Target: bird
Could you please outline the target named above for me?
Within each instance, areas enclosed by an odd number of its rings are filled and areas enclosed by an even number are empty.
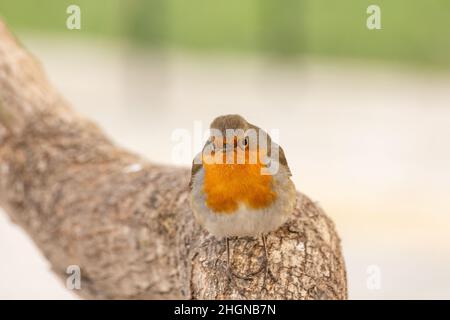
[[[283,149],[273,141],[267,132],[248,122],[241,116],[237,114],[230,114],[217,117],[210,124],[210,134],[201,152],[194,157],[189,185],[190,191],[190,204],[195,220],[211,234],[220,240],[225,239],[227,256],[227,269],[229,277],[234,276],[245,279],[252,279],[248,276],[243,276],[231,270],[230,257],[230,246],[229,242],[231,237],[262,237],[264,252],[264,269],[273,276],[269,264],[269,256],[266,243],[266,235],[270,232],[274,231],[287,222],[293,211],[296,203],[296,188],[291,179],[291,173]]]

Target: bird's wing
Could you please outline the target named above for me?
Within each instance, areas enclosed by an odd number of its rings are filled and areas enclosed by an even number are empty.
[[[286,170],[287,170],[288,176],[292,176],[292,174],[288,165],[283,149],[279,146],[278,145],[279,151],[279,163],[284,166],[285,166]]]
[[[288,174],[288,176],[292,176],[292,174],[288,165],[283,149],[279,145],[272,141],[272,140],[269,134],[260,128],[250,123],[248,123],[248,127],[259,131],[260,130],[266,135],[267,139],[268,151],[268,155],[271,156],[271,151],[272,145],[278,146],[279,153],[278,158],[279,164],[283,165],[286,169]]]
[[[192,190],[194,177],[197,172],[202,168],[202,164],[197,161],[199,156],[201,156],[201,153],[195,157],[192,163],[191,176],[190,180],[189,185],[190,190]]]

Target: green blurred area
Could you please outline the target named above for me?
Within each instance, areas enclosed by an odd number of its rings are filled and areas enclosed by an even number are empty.
[[[282,56],[303,55],[352,58],[366,58],[446,68],[450,66],[450,0],[379,0],[375,2],[366,0],[235,0],[219,1],[197,0],[60,0],[1,0],[0,5],[0,15],[14,28],[18,30],[62,33],[77,32],[81,34],[126,39],[138,45],[168,48],[191,49],[206,51],[251,52],[269,53]],[[81,7],[82,30],[68,31],[64,24],[67,18],[66,8],[73,3]],[[367,7],[374,3],[381,7],[382,30],[368,30],[366,26]]]

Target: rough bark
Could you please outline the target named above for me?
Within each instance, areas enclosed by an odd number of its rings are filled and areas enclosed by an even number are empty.
[[[0,204],[14,221],[24,228],[50,262],[54,271],[65,281],[68,265],[80,265],[82,289],[76,292],[86,298],[215,299],[235,298],[240,299],[345,299],[347,295],[346,273],[339,239],[332,222],[317,205],[299,192],[297,205],[290,221],[267,238],[271,266],[277,280],[268,278],[264,282],[264,272],[255,275],[252,281],[235,278],[229,282],[226,273],[226,253],[223,241],[218,241],[195,223],[188,202],[189,169],[153,164],[112,144],[95,125],[77,115],[48,82],[38,62],[18,44],[0,20]],[[241,238],[231,241],[233,270],[244,274],[257,270],[263,262],[263,249],[261,239]]]

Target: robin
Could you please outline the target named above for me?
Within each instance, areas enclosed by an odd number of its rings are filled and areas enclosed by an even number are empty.
[[[190,182],[191,198],[191,205],[196,221],[217,238],[226,240],[228,276],[233,275],[242,278],[251,279],[248,277],[240,276],[232,271],[230,267],[230,256],[229,237],[261,236],[264,249],[264,265],[266,273],[270,272],[268,255],[266,243],[266,234],[277,229],[286,222],[293,210],[296,202],[296,189],[290,178],[291,174],[283,150],[271,140],[270,136],[263,130],[249,123],[239,115],[224,115],[216,118],[210,125],[210,136],[201,152],[195,157],[193,162]]]

